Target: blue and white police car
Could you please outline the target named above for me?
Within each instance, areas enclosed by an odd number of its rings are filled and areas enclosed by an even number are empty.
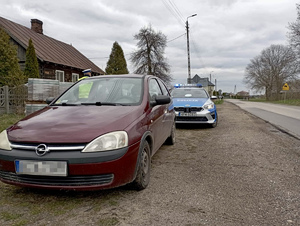
[[[174,109],[176,114],[176,124],[183,123],[194,123],[207,124],[213,127],[217,127],[218,118],[216,106],[205,89],[203,88],[201,84],[176,84],[171,92],[173,100]]]

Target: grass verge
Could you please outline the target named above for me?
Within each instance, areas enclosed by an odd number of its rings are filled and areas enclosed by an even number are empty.
[[[249,99],[249,101],[258,102],[274,103],[275,104],[283,104],[287,105],[300,106],[300,99],[293,99],[285,100],[271,101],[267,101],[264,99]]]
[[[26,115],[23,114],[20,115],[16,114],[0,114],[0,132],[12,125],[21,119]]]

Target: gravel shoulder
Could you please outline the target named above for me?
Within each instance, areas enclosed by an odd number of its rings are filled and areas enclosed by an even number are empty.
[[[163,145],[152,160],[151,180],[148,188],[138,193],[125,187],[109,190],[93,192],[54,192],[23,189],[0,183],[0,225],[7,225],[300,225],[300,141],[283,133],[264,121],[244,111],[231,103],[226,102],[218,106],[219,124],[215,129],[193,125],[177,127],[176,144],[172,146]]]

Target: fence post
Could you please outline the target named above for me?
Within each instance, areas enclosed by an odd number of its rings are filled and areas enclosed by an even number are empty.
[[[8,115],[9,112],[9,88],[8,86],[4,86],[4,104],[5,110]]]

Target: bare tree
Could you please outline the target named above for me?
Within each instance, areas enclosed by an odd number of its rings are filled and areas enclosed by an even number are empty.
[[[295,79],[299,70],[299,66],[295,52],[289,47],[282,45],[271,45],[270,47],[263,50],[260,55],[251,60],[247,66],[245,72],[245,83],[249,85],[250,88],[258,91],[265,90],[267,100],[273,99],[278,100],[280,92],[285,81],[289,79]]]
[[[298,56],[299,59],[300,57],[300,4],[296,4],[297,8],[297,18],[295,22],[289,23],[288,30],[289,28],[289,32],[287,34],[288,39],[290,46],[294,49]]]
[[[150,25],[149,27],[145,27],[140,30],[138,34],[134,35],[134,39],[138,41],[137,45],[138,49],[132,53],[130,59],[136,69],[133,73],[142,74],[149,74],[154,75],[160,78],[166,82],[170,82],[172,80],[170,74],[170,67],[164,55],[164,50],[166,46],[167,38],[165,35],[160,32],[155,32]]]

